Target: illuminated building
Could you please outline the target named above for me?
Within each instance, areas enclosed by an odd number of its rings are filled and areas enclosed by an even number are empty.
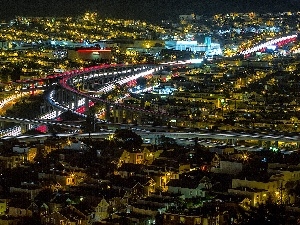
[[[77,48],[79,49],[69,50],[68,51],[68,58],[72,60],[110,60],[111,58],[111,50],[109,49],[91,48]]]
[[[204,52],[207,56],[209,55],[213,56],[214,55],[221,55],[222,53],[222,51],[220,47],[220,44],[216,43],[212,43],[210,37],[206,37],[205,39],[205,43],[200,43],[200,44],[196,41],[180,41],[176,40],[168,41],[165,42],[166,49],[170,49],[182,51],[202,52]]]

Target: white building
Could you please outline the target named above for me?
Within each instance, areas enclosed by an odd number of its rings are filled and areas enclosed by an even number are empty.
[[[170,49],[182,51],[204,52],[205,52],[206,55],[221,55],[222,53],[222,51],[220,47],[220,44],[216,43],[212,43],[210,37],[206,37],[205,39],[205,43],[199,43],[196,41],[179,41],[175,40],[169,41],[165,41],[165,43],[166,49]]]

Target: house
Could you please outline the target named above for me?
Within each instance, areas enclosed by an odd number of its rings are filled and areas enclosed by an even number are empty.
[[[149,215],[136,213],[132,212],[126,213],[127,212],[122,213],[117,213],[113,215],[113,221],[115,221],[115,224],[154,224],[153,222],[155,221],[153,217]]]
[[[50,213],[49,208],[49,207],[46,203],[42,203],[44,204],[40,205],[40,210],[39,208],[40,216],[46,215]]]
[[[251,202],[249,198],[242,196],[237,195],[228,193],[219,193],[217,194],[216,194],[214,199],[213,201],[218,203],[220,206],[220,202],[221,203],[228,209],[238,210],[239,206],[241,206],[245,208],[250,207]]]
[[[6,215],[2,215],[1,217],[0,215],[0,224],[3,225],[18,225],[21,220],[22,219],[11,216]]]
[[[15,168],[18,167],[25,162],[26,156],[25,154],[21,153],[11,153],[13,154],[1,155],[0,158],[0,168],[7,169]]]
[[[44,148],[45,152],[48,154],[53,151],[55,151],[59,149],[60,149],[60,144],[56,143],[45,143]]]
[[[187,154],[189,154],[189,158],[193,159],[197,165],[205,167],[209,169],[215,167],[219,167],[220,161],[223,156],[218,154],[214,152],[206,151],[198,153],[195,151],[191,151]]]
[[[162,150],[151,151],[145,147],[143,151],[144,155],[144,160],[146,165],[151,165],[154,160],[160,156],[160,154],[164,151]]]
[[[181,196],[175,196],[175,195],[164,192],[165,193],[156,194],[152,194],[149,196],[145,198],[139,199],[136,202],[137,204],[142,205],[146,205],[153,208],[154,207],[156,207],[156,211],[160,214],[164,213],[167,210],[172,207],[175,207],[178,202],[182,199]]]
[[[73,225],[87,225],[88,218],[81,212],[73,206],[71,205],[69,205],[61,210],[60,213],[68,220],[69,224]]]
[[[105,181],[95,183],[83,183],[78,186],[74,186],[69,188],[68,192],[73,195],[79,197],[80,203],[76,204],[76,208],[82,211],[82,212],[91,211],[91,214],[95,212],[95,209],[103,199],[116,211],[123,209],[128,202],[127,196],[129,191],[122,189],[114,188],[111,182]]]
[[[159,212],[160,207],[158,206],[151,205],[138,203],[134,203],[130,205],[128,205],[127,210],[126,212],[128,213],[132,212],[136,214],[147,215],[153,217],[151,218],[155,218],[155,217]]]
[[[27,146],[26,145],[24,146],[17,145],[13,146],[13,152],[16,153],[23,154],[27,157],[25,157],[28,162],[33,162],[37,154],[40,150],[44,148],[44,146],[40,144],[37,145]]]
[[[186,199],[187,198],[205,197],[206,196],[206,192],[210,189],[212,185],[210,180],[208,177],[204,176],[202,178],[196,177],[185,177],[178,179],[174,179],[170,180],[167,184],[168,188],[168,192],[173,193],[180,193],[184,195]]]
[[[177,179],[179,178],[179,174],[178,173],[168,172],[161,172],[161,173],[154,175],[153,178],[155,182],[155,186],[163,191],[167,191],[167,183],[172,179]]]
[[[67,218],[66,218],[61,214],[58,212],[56,211],[50,214],[46,214],[41,216],[41,224],[44,225],[54,225],[67,224]]]
[[[48,212],[55,212],[59,211],[65,207],[69,205],[74,203],[75,199],[75,197],[74,196],[69,194],[70,193],[58,192],[57,193],[56,192],[52,198],[48,203],[48,208],[49,206]]]
[[[166,225],[172,225],[176,224],[185,225],[207,225],[214,224],[216,225],[221,224],[219,220],[222,220],[223,215],[219,213],[214,213],[210,215],[210,214],[198,212],[198,213],[192,212],[194,213],[181,212],[183,213],[165,213],[163,216],[163,224]]]
[[[232,147],[222,146],[219,146],[215,147],[209,148],[209,151],[215,153],[220,154],[218,155],[227,154],[233,154],[234,152],[234,148]]]
[[[4,215],[6,213],[7,207],[7,199],[0,199],[0,215]]]
[[[229,189],[228,192],[246,196],[251,200],[251,206],[257,206],[258,204],[265,203],[267,199],[271,197],[274,202],[287,203],[293,203],[294,199],[288,194],[290,185],[287,185],[287,183],[294,183],[300,180],[300,172],[298,169],[288,168],[273,168],[269,169],[270,173],[266,173],[258,174],[253,176],[249,175],[240,178],[232,179],[232,188]]]
[[[240,187],[236,188],[233,188],[228,190],[229,195],[230,194],[234,194],[240,196],[244,196],[248,198],[247,206],[257,206],[260,204],[266,204],[267,201],[271,196],[272,198],[271,193],[270,194],[267,190],[254,188],[244,187]]]
[[[88,196],[83,193],[83,195],[80,199],[80,203],[72,205],[74,206],[74,207],[85,215],[88,221],[89,224],[99,222],[105,220],[109,218],[116,212],[124,211],[128,203],[127,199],[122,197],[118,197],[118,191],[113,189],[107,189],[105,190],[99,190],[100,192],[101,193],[96,196],[91,196],[93,195]],[[103,194],[103,197],[96,197],[100,195]]]
[[[141,173],[144,167],[144,165],[140,164],[125,163],[120,167],[119,167],[117,171],[114,173],[119,175],[123,178],[127,178],[131,176],[135,176],[136,174]]]
[[[64,149],[77,150],[75,151],[86,150],[88,148],[87,145],[82,142],[83,141],[77,140],[68,140],[66,145],[63,147]]]
[[[30,200],[22,198],[13,198],[15,199],[11,199],[8,203],[8,211],[7,215],[14,217],[32,217],[34,213],[37,213],[38,211],[38,207],[35,203]]]
[[[269,167],[268,172],[274,173],[282,175],[281,177],[283,181],[284,184],[289,181],[299,181],[300,179],[300,168],[295,167],[297,168],[290,167],[286,168],[279,166],[280,167],[270,169]]]
[[[50,180],[60,184],[62,186],[69,186],[78,185],[78,183],[80,183],[86,175],[86,174],[80,171],[69,171],[69,172],[65,170],[62,171],[58,170],[52,170],[52,169],[46,172],[42,172],[38,173],[38,179],[41,180]]]
[[[218,167],[213,167],[211,168],[211,172],[215,173],[219,173],[234,174],[236,175],[242,171],[243,167],[243,163],[241,162],[226,160],[220,160],[219,165]]]
[[[207,162],[213,167],[218,167],[220,165],[220,161],[221,159],[219,155],[217,154],[213,154],[210,161]]]
[[[177,203],[180,202],[179,198],[175,197],[159,195],[152,195],[146,198],[138,199],[134,202],[132,202],[128,204],[126,209],[126,213],[133,213],[137,215],[147,215],[153,220],[155,220],[156,216],[160,215],[166,212],[167,209],[178,206]]]
[[[83,214],[73,206],[68,206],[58,211],[54,212],[50,214],[48,214],[41,216],[41,224],[44,225],[86,225],[88,224],[88,220],[84,214]]]
[[[69,139],[65,138],[59,138],[59,139],[56,137],[50,137],[44,141],[43,146],[46,153],[48,154],[53,151],[60,150],[58,149],[63,149],[71,144],[71,141]]]
[[[14,151],[12,152],[21,153],[27,153],[29,151],[29,147],[25,146],[14,145],[12,150]]]
[[[110,204],[103,198],[95,208],[94,213],[92,217],[94,222],[103,220],[109,217],[109,210]]]
[[[147,193],[150,191],[148,190],[155,187],[153,186],[150,187],[151,183],[150,180],[152,179],[145,177],[137,177],[137,176],[126,178],[122,178],[119,176],[115,176],[111,178],[111,184],[113,189],[120,190],[120,191],[123,190],[127,192],[127,197],[130,198],[135,198],[147,195]]]
[[[179,179],[179,172],[174,170],[168,169],[164,167],[152,165],[151,166],[147,166],[143,171],[145,176],[150,177],[154,180],[154,187],[155,189],[159,189],[163,191],[167,191],[167,187],[166,184],[172,179]]]
[[[39,148],[34,146],[32,148],[31,146],[28,150],[27,155],[27,161],[30,162],[34,162],[34,160],[38,152]]]
[[[27,196],[31,196],[31,198],[33,198],[38,195],[38,194],[42,189],[42,187],[40,185],[32,183],[22,182],[20,186],[18,187],[10,187],[10,192],[13,193],[23,193],[27,195]]]
[[[124,150],[121,156],[120,156],[118,165],[120,165],[120,166],[124,163],[141,164],[145,163],[144,162],[144,153],[140,151],[132,151],[132,152]]]
[[[261,174],[257,174],[253,176],[249,174],[249,175],[242,178],[238,178],[232,179],[232,187],[228,189],[228,193],[240,195],[244,196],[249,198],[251,202],[251,206],[256,206],[266,203],[267,199],[271,196],[276,202],[280,196],[278,197],[279,191],[282,187],[282,175],[278,174],[273,174],[263,173]]]

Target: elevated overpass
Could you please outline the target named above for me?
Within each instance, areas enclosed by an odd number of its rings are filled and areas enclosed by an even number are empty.
[[[282,46],[288,44],[288,43],[296,41],[298,37],[298,34],[292,34],[294,35],[290,35],[283,37],[277,38],[255,46],[248,49],[244,50],[238,54],[246,56],[251,54],[265,49],[269,46],[275,45],[280,46]]]
[[[140,130],[141,131],[133,131],[142,137],[141,138],[145,141],[143,142],[154,144],[159,144],[159,141],[162,136],[174,139],[175,141],[179,142],[184,139],[191,141],[193,145],[197,140],[219,140],[225,142],[229,144],[234,145],[240,141],[255,141],[260,146],[265,146],[268,148],[272,146],[277,147],[279,142],[288,143],[295,143],[298,149],[300,146],[300,136],[290,136],[292,137],[282,135],[262,134],[257,134],[253,135],[249,134],[233,133],[222,132],[218,131],[214,132],[203,132],[199,131],[195,132],[152,132],[145,130],[144,131]],[[100,132],[87,134],[88,133],[77,133],[73,134],[69,133],[60,134],[56,134],[57,137],[66,137],[87,138],[102,139],[107,138],[114,134],[114,130],[104,130]],[[38,140],[44,140],[48,138],[54,136],[51,134],[43,134],[39,135],[20,135],[16,137],[11,136],[3,137],[3,139],[7,139],[16,138],[23,141]]]
[[[111,107],[123,109],[138,113],[172,118],[176,118],[176,115],[170,115],[167,113],[145,110],[141,108],[121,104],[118,102],[112,102],[99,97],[101,93],[106,93],[111,91],[118,85],[124,85],[132,80],[142,76],[153,73],[160,70],[166,65],[187,64],[194,63],[191,61],[178,61],[160,65],[102,65],[88,68],[73,70],[58,74],[51,75],[43,80],[34,80],[24,82],[29,86],[28,90],[36,88],[35,85],[40,85],[43,87],[50,87],[54,84],[59,85],[60,90],[56,92],[52,90],[49,99],[51,99],[50,104],[57,109],[49,112],[40,119],[29,121],[19,118],[0,118],[0,120],[28,124],[47,124],[49,120],[59,117],[59,113],[67,110],[71,110],[85,116],[84,112],[92,105],[97,102],[105,105],[108,112]],[[214,133],[205,133],[193,132],[189,133],[177,132],[150,132],[151,129],[144,132],[137,132],[152,138],[158,135],[164,135],[173,138],[207,138],[240,140],[283,141],[289,142],[293,141],[298,142],[299,136],[285,137],[287,136],[259,135],[234,134]],[[256,46],[250,49],[245,50],[240,53],[245,56],[252,53],[263,49],[269,45],[276,44],[281,45],[296,40],[297,35],[291,35],[286,37],[278,38]],[[84,91],[89,89],[92,84],[98,83],[99,87],[97,93]],[[74,129],[79,128],[74,125]],[[59,122],[53,122],[58,125]],[[81,108],[80,112],[77,111]],[[11,133],[6,133],[10,135]]]
[[[20,118],[6,117],[0,116],[0,122],[8,122],[24,124],[31,125],[29,124],[40,125],[55,125],[59,126],[63,128],[79,130],[82,128],[78,125],[76,125],[68,123],[58,121],[43,119],[32,119]]]

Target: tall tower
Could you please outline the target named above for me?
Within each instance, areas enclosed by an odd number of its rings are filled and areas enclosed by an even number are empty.
[[[206,47],[205,46],[206,50],[207,51],[211,49],[211,37],[205,37],[205,42],[204,43]]]
[[[211,37],[205,37],[205,45],[210,46],[211,44]]]

